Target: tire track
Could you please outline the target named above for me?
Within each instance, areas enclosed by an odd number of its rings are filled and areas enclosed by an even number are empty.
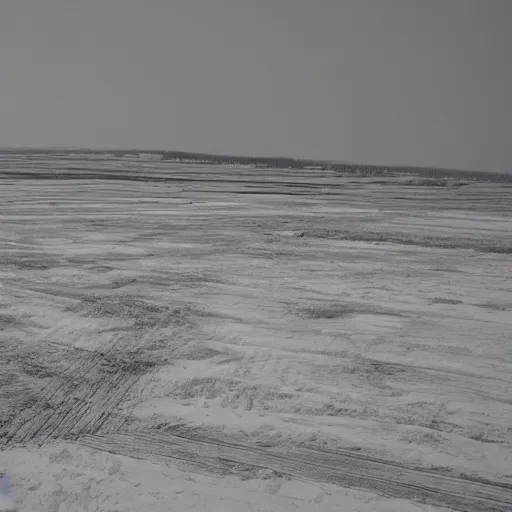
[[[395,463],[346,452],[328,452],[305,448],[298,448],[288,453],[249,445],[236,444],[205,438],[137,432],[133,433],[121,433],[103,436],[86,434],[78,443],[87,447],[137,458],[162,461],[181,461],[208,469],[221,474],[246,472],[250,470],[269,469],[278,474],[286,474],[296,478],[335,484],[340,486],[370,490],[389,497],[414,500],[467,512],[492,512],[505,511],[512,506],[512,487],[501,483],[468,480],[401,466]]]
[[[77,358],[76,351],[73,355],[74,360],[59,374],[43,387],[35,405],[26,409],[13,420],[7,433],[0,442],[5,447],[10,444],[24,444],[30,442],[43,443],[51,439],[76,438],[83,433],[96,433],[111,421],[111,415],[115,412],[125,396],[136,383],[140,376],[122,368],[122,364],[116,364],[108,354],[89,352],[80,353]],[[115,423],[120,424],[117,417]]]

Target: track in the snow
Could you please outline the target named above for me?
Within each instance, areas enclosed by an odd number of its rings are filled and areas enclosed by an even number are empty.
[[[389,461],[373,458],[347,451],[327,451],[303,447],[298,447],[287,452],[248,444],[237,444],[201,436],[197,431],[192,434],[179,428],[165,434],[146,429],[143,425],[131,424],[119,410],[122,400],[142,376],[143,370],[117,359],[114,350],[104,352],[71,350],[67,352],[68,364],[65,370],[56,375],[39,391],[37,403],[22,411],[10,424],[6,434],[0,440],[0,446],[33,442],[41,444],[54,439],[67,439],[91,448],[143,459],[167,462],[178,460],[214,473],[247,475],[262,470],[298,478],[369,490],[386,496],[413,500],[463,511],[482,512],[508,511],[512,509],[512,486],[496,482],[471,480],[405,466]]]
[[[52,439],[66,439],[79,437],[82,433],[95,433],[107,425],[114,431],[120,428],[126,419],[114,413],[125,396],[140,377],[137,373],[124,369],[122,365],[114,363],[108,354],[84,351],[85,357],[75,357],[65,372],[52,379],[39,393],[37,402],[32,406],[22,411],[9,426],[8,430],[0,439],[0,445],[21,444],[36,442],[40,444]]]
[[[389,497],[409,499],[462,511],[481,512],[508,511],[512,506],[512,486],[490,482],[482,482],[452,477],[422,470],[403,467],[395,463],[340,451],[333,452],[304,448],[299,448],[287,453],[277,450],[248,445],[228,443],[219,440],[178,435],[164,435],[152,433],[134,432],[105,435],[86,435],[78,441],[82,445],[95,449],[142,459],[161,461],[179,460],[217,472],[238,474],[259,469],[269,469],[278,474],[288,475],[297,478],[329,483],[353,488],[368,489]]]
[[[247,475],[262,470],[298,478],[369,490],[386,496],[413,500],[463,511],[482,512],[506,511],[512,509],[512,486],[494,482],[463,479],[409,467],[388,461],[368,457],[348,451],[329,451],[300,447],[287,452],[248,444],[237,444],[177,430],[167,434],[151,431],[127,431],[127,419],[116,411],[126,395],[139,379],[140,374],[116,362],[110,354],[86,351],[82,354],[75,350],[74,359],[64,372],[54,378],[41,390],[38,402],[15,418],[1,444],[5,447],[11,444],[42,443],[54,439],[68,439],[91,448],[143,459],[167,462],[178,460],[214,473]]]

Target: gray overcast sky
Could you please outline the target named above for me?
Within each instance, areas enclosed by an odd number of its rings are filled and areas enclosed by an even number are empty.
[[[0,0],[0,146],[65,146],[175,149],[188,151],[318,158],[389,164],[402,164],[512,171],[511,97],[512,85],[512,0]]]

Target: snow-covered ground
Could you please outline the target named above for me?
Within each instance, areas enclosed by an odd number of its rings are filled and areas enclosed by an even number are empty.
[[[72,172],[66,156],[10,160],[3,154],[0,169],[0,470],[11,475],[17,510],[161,511],[174,510],[334,510],[361,511],[505,510],[512,507],[512,187],[474,183],[459,187],[418,187],[401,178],[346,178],[328,171],[225,168],[146,161],[74,160]],[[59,176],[36,179],[38,172],[49,173],[52,167]]]

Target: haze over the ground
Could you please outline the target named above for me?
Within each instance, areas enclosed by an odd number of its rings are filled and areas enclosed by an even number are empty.
[[[510,61],[512,4],[511,0],[315,0],[145,0],[1,0],[0,11],[0,146],[36,146],[129,147],[357,161],[372,164],[415,165],[511,171],[510,129],[512,74]]]

